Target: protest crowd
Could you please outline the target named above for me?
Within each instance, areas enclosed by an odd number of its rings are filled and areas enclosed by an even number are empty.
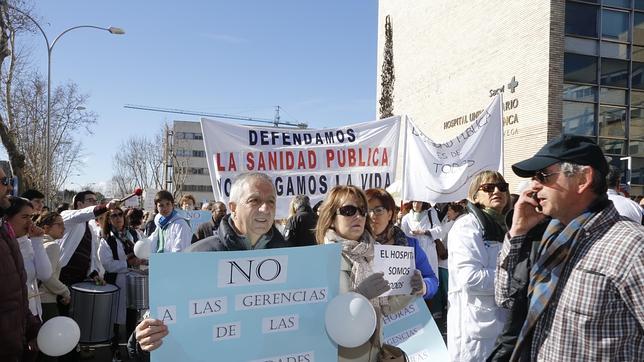
[[[145,315],[147,305],[137,305],[125,291],[146,277],[151,265],[137,251],[137,243],[149,242],[151,253],[217,252],[309,247],[332,244],[341,245],[339,293],[355,292],[367,299],[375,311],[377,323],[370,339],[355,347],[338,346],[338,361],[405,361],[404,350],[388,344],[383,337],[383,320],[407,307],[416,298],[422,298],[437,325],[451,361],[568,361],[573,360],[644,361],[644,231],[641,206],[619,194],[619,171],[608,164],[600,148],[586,137],[563,135],[548,142],[535,155],[512,166],[512,172],[525,180],[513,194],[503,175],[495,170],[481,170],[468,181],[467,199],[432,204],[427,200],[408,200],[398,203],[387,189],[340,185],[329,188],[322,202],[312,206],[308,195],[293,196],[288,219],[276,222],[277,193],[273,178],[261,172],[239,173],[231,183],[229,202],[204,203],[202,210],[213,213],[210,220],[193,229],[186,212],[197,208],[196,199],[187,194],[177,201],[171,192],[161,190],[153,197],[157,212],[149,215],[139,208],[122,208],[120,200],[98,200],[92,190],[77,193],[68,208],[51,211],[43,207],[44,194],[34,189],[23,193],[21,197],[11,197],[12,180],[0,170],[0,209],[3,215],[0,236],[0,361],[57,360],[38,351],[36,340],[39,326],[57,316],[71,316],[85,309],[97,320],[106,318],[113,360],[148,361],[172,331],[162,320]],[[414,252],[414,268],[409,278],[410,294],[384,295],[391,287],[381,272],[374,272],[374,247],[380,245],[408,247]],[[57,358],[63,362],[91,358],[92,351],[82,347]],[[91,294],[112,296],[100,309],[86,296]],[[94,333],[98,322],[80,325],[81,335]],[[120,345],[127,344],[127,355]]]

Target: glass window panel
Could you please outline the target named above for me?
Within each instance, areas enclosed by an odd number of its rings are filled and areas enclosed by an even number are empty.
[[[598,11],[599,7],[592,5],[568,2],[566,3],[565,20],[565,33],[568,34],[593,37],[597,37],[597,25]]]
[[[634,156],[644,156],[644,141],[638,140],[631,140],[629,143],[629,155]]]
[[[625,108],[611,107],[607,107],[601,106],[599,116],[599,135],[602,136],[625,138],[626,110]]]
[[[567,102],[563,102],[563,132],[569,134],[573,134],[591,136],[595,134],[594,128],[595,122],[595,105],[587,103]]]
[[[603,10],[602,15],[602,37],[622,41],[629,41],[629,13],[625,12],[608,10]]]
[[[644,13],[640,13],[636,12],[634,14],[634,18],[633,39],[634,43],[644,45]]]
[[[632,47],[633,51],[632,57],[634,61],[644,61],[644,47],[634,46]]]
[[[595,57],[575,54],[565,53],[564,60],[564,80],[568,81],[588,83],[597,83],[597,58]]]
[[[631,184],[635,184],[644,185],[644,158],[633,157],[631,167]]]
[[[628,45],[624,44],[609,42],[602,42],[601,47],[601,56],[604,57],[614,58],[621,59],[628,59]]]
[[[644,109],[638,108],[631,108],[631,115],[629,131],[629,135],[630,139],[640,139],[644,140]]]
[[[625,145],[625,140],[613,139],[599,138],[598,144],[605,154],[621,155],[625,155],[626,148]]]
[[[630,0],[603,0],[602,3],[607,6],[619,7],[624,8],[630,8]]]
[[[644,10],[644,0],[634,0],[634,5],[635,9],[637,9]]]
[[[644,195],[644,186],[632,184],[630,185],[629,194],[631,196],[637,196]]]
[[[620,87],[627,87],[628,83],[628,62],[619,60],[607,59],[602,59],[601,64],[601,84],[606,85]]]
[[[632,87],[635,88],[644,89],[644,63],[640,62],[632,62]]]
[[[626,97],[627,93],[626,90],[616,89],[600,88],[600,103],[605,103],[621,105],[626,105]]]
[[[644,107],[644,92],[631,91],[631,106],[634,107]]]
[[[580,54],[591,55],[598,55],[598,40],[578,38],[567,36],[565,39],[565,52],[571,52]]]
[[[563,89],[563,100],[572,100],[590,102],[596,102],[596,97],[597,87],[591,86],[572,84],[564,84]]]

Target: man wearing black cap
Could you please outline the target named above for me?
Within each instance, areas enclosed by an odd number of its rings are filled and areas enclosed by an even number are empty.
[[[528,232],[547,216],[552,217],[532,264],[528,289],[529,307],[511,360],[537,360],[556,361],[579,360],[642,360],[644,356],[644,227],[620,216],[606,196],[608,165],[600,148],[590,139],[579,136],[564,135],[549,142],[531,158],[513,165],[513,171],[519,176],[532,178],[532,185],[521,194],[515,206],[512,224],[498,259],[496,282],[496,299],[498,304],[511,308],[512,275],[519,260],[519,252]]]

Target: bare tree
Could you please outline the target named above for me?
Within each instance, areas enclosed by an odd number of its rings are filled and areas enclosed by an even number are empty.
[[[134,136],[129,138],[122,143],[120,149],[113,157],[113,175],[112,180],[115,185],[117,197],[125,196],[130,194],[134,188],[139,187],[146,189],[162,189],[162,134],[159,133],[151,138]]]
[[[0,8],[0,76],[0,138],[7,151],[14,174],[20,178],[20,188],[35,188],[44,191],[48,182],[53,194],[64,185],[69,175],[82,168],[81,156],[82,144],[77,136],[87,133],[91,134],[91,127],[95,124],[97,117],[95,113],[84,110],[89,98],[87,94],[82,94],[75,83],[68,83],[53,88],[51,98],[50,149],[46,150],[47,85],[42,76],[36,72],[26,69],[28,65],[28,56],[16,43],[16,34],[34,31],[34,24],[22,14],[13,10],[4,3]],[[51,156],[51,180],[45,180],[46,158],[47,151]],[[31,13],[23,1],[12,1],[12,5],[27,14]],[[9,62],[3,62],[8,57]]]

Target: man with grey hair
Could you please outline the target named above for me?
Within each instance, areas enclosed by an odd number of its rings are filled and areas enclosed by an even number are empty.
[[[292,202],[295,214],[288,218],[284,231],[284,236],[287,241],[292,243],[297,246],[308,246],[317,244],[315,236],[315,229],[317,222],[317,216],[311,209],[309,197],[305,195],[296,195]]]
[[[622,361],[641,360],[644,355],[644,287],[644,227],[620,215],[606,195],[608,166],[601,149],[593,140],[581,136],[565,135],[551,140],[531,158],[513,165],[512,169],[519,177],[532,177],[532,186],[521,194],[514,208],[512,224],[497,260],[495,295],[497,304],[512,308],[513,277],[524,245],[529,242],[528,232],[548,216],[553,217],[542,238],[536,255],[533,259],[527,291],[528,304],[527,311],[511,360],[559,361],[578,360],[597,360]]]
[[[212,236],[199,241],[189,247],[187,252],[224,251],[238,251],[277,248],[295,246],[285,240],[273,224],[276,210],[276,191],[271,178],[264,173],[254,172],[240,175],[232,182],[229,205],[232,214],[224,216],[216,233]],[[131,354],[140,357],[148,352],[158,348],[162,342],[162,338],[168,334],[168,329],[160,320],[152,319],[145,319],[137,326],[134,334],[130,339],[128,348]]]

